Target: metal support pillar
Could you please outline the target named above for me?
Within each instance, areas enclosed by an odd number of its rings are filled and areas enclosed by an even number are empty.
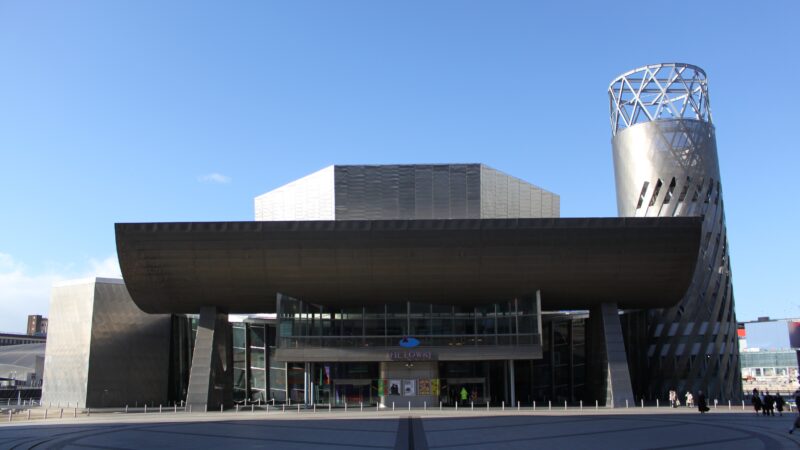
[[[510,397],[510,404],[515,406],[516,402],[515,376],[514,360],[508,360],[509,371],[509,375]]]
[[[201,307],[186,399],[187,406],[201,411],[207,408],[211,410],[232,405],[233,370],[231,344],[232,338],[227,313],[221,313],[214,307]]]
[[[625,407],[626,403],[635,404],[624,342],[621,324],[616,303],[604,303],[593,307],[590,311],[590,317],[592,332],[592,350],[597,354],[598,358],[594,358],[595,364],[593,377],[599,384],[598,389],[595,389],[595,394],[600,396],[601,401],[605,397],[605,406],[610,407]]]

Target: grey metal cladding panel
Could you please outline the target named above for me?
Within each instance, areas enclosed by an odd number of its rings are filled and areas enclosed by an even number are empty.
[[[481,215],[481,166],[477,164],[471,164],[466,166],[466,178],[467,218],[479,219]]]
[[[49,311],[48,338],[45,354],[44,382],[42,395],[44,404],[63,405],[69,404],[84,407],[86,399],[92,320],[92,315],[94,288],[93,283],[85,283],[53,287]]]
[[[415,172],[413,166],[403,165],[398,168],[399,185],[398,192],[399,199],[398,200],[398,219],[407,220],[415,218]]]
[[[143,402],[166,403],[168,382],[170,337],[170,315],[153,315],[142,312],[133,302],[124,285],[98,282],[95,286],[90,363],[87,390],[87,405],[91,407],[118,406]]]
[[[433,219],[433,166],[415,166],[415,219]]]
[[[447,219],[451,218],[450,209],[450,166],[435,165],[433,168],[433,219]]]
[[[467,199],[467,165],[454,165],[450,167],[449,193],[450,203],[450,218],[468,218]]]

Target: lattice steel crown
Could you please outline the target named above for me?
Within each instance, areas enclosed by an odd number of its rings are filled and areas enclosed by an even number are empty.
[[[679,63],[662,63],[637,68],[620,76],[611,83],[608,90],[609,95],[612,135],[616,135],[618,131],[637,124],[662,119],[693,119],[712,123],[706,74],[702,69],[694,65]]]

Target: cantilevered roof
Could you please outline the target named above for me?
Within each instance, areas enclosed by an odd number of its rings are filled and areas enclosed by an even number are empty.
[[[204,306],[216,306],[230,313],[274,312],[277,293],[330,306],[382,304],[405,300],[451,304],[474,304],[532,296],[540,289],[543,309],[585,309],[602,302],[616,301],[623,308],[667,307],[679,302],[691,280],[701,239],[701,217],[673,217],[665,218],[589,218],[262,222],[116,223],[117,249],[124,281],[135,303],[146,313],[196,313]]]

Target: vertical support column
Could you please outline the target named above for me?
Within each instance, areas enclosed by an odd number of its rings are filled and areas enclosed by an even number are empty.
[[[202,307],[200,313],[186,401],[195,411],[215,410],[221,406],[230,406],[232,402],[233,371],[232,366],[232,342],[227,313],[221,313],[214,307]]]
[[[591,359],[594,361],[590,378],[594,380],[594,393],[602,401],[604,397],[606,407],[625,407],[626,399],[630,405],[635,404],[620,320],[616,303],[604,303],[593,307],[590,311],[590,329],[592,353],[599,356]]]
[[[515,377],[515,373],[514,360],[508,360],[509,371],[510,393],[510,405],[516,405],[516,400]]]

